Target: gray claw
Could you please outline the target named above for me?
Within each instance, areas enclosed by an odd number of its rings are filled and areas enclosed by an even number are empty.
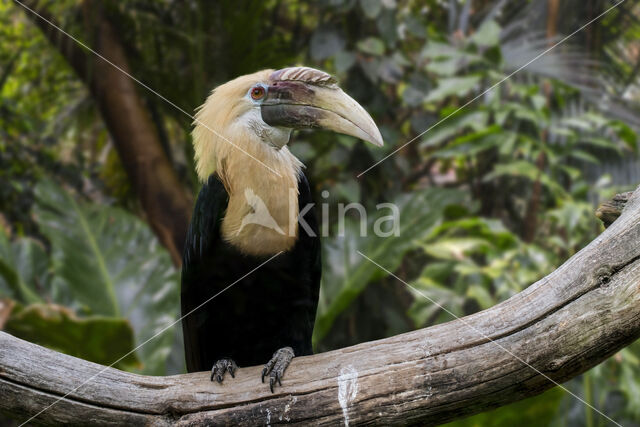
[[[211,381],[214,381],[214,377],[218,383],[222,383],[226,372],[229,372],[233,379],[235,377],[235,372],[238,368],[236,364],[232,359],[228,358],[224,358],[219,360],[213,365],[211,373]]]
[[[282,387],[281,379],[294,356],[294,350],[290,347],[285,347],[276,351],[265,366],[262,372],[262,381],[264,384],[264,379],[267,374],[269,374],[269,384],[271,392],[274,393],[274,386],[276,382]]]

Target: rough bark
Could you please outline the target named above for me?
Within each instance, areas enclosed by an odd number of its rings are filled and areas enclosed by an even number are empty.
[[[120,70],[131,74],[124,48],[108,20],[101,14],[99,5],[85,0],[83,7],[92,35],[88,44],[112,64],[85,50],[74,41],[26,9],[25,14],[40,28],[47,39],[56,47],[87,86],[96,102],[137,196],[152,228],[171,255],[175,264],[180,263],[183,244],[192,208],[192,199],[180,182],[164,150],[156,128],[133,80]],[[55,23],[55,19],[36,1],[26,0],[22,2],[49,21]]]
[[[35,421],[52,424],[139,425],[244,424],[309,424],[438,424],[510,403],[542,392],[565,381],[596,365],[640,336],[640,188],[628,201],[621,216],[595,240],[551,274],[504,302],[484,311],[447,323],[385,339],[312,356],[295,358],[287,371],[281,387],[273,394],[259,380],[261,367],[240,368],[235,379],[227,378],[222,385],[210,382],[208,372],[166,377],[147,377],[124,372],[67,356],[0,333],[0,410],[24,421],[65,394],[71,394],[38,416]]]

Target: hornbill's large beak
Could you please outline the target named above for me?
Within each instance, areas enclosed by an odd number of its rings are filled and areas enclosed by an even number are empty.
[[[313,128],[321,128],[356,137],[372,143],[377,146],[383,146],[382,136],[370,115],[352,98],[340,89],[330,75],[321,71],[305,67],[293,67],[275,71],[270,77],[266,96],[261,106],[261,113],[263,121],[269,125],[296,129]]]

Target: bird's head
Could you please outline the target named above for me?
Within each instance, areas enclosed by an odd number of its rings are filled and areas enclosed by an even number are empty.
[[[193,136],[197,171],[200,179],[206,180],[210,174],[217,170],[221,173],[232,159],[249,155],[268,165],[283,159],[293,157],[286,148],[292,129],[320,128],[356,137],[370,142],[378,146],[383,144],[381,135],[371,116],[352,98],[340,89],[333,77],[322,71],[306,67],[293,67],[277,70],[265,70],[239,77],[216,88],[196,114]],[[244,162],[251,161],[243,158]]]

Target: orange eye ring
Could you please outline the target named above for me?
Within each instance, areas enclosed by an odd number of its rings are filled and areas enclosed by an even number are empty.
[[[264,97],[265,93],[265,89],[261,86],[257,86],[253,88],[252,89],[250,93],[252,99],[257,100],[258,100]]]

